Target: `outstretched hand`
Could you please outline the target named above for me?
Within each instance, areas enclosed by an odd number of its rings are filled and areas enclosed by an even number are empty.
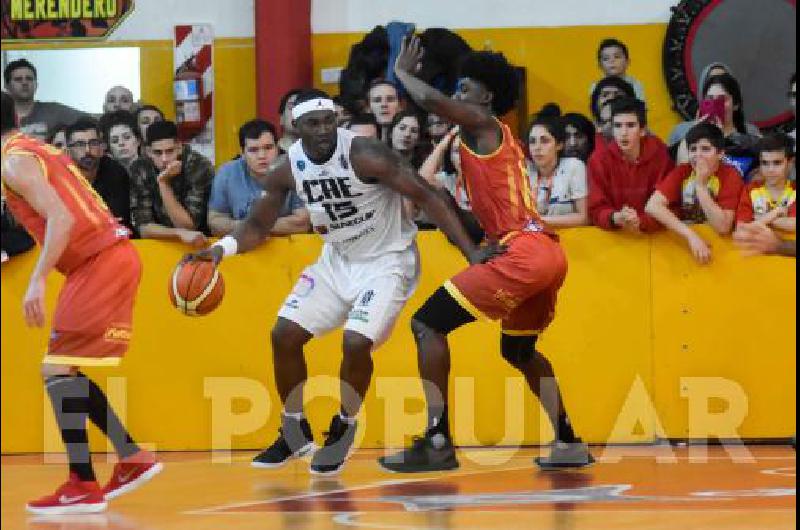
[[[498,256],[502,255],[507,251],[508,247],[505,245],[500,244],[496,242],[492,242],[481,246],[471,253],[468,259],[470,265],[485,263]]]
[[[403,37],[400,51],[395,62],[394,68],[397,74],[404,72],[415,74],[421,67],[421,60],[424,54],[420,39],[414,35]]]

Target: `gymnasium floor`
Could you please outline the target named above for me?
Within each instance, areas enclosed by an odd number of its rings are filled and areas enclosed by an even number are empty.
[[[665,530],[690,529],[794,529],[796,521],[796,457],[788,446],[751,446],[734,461],[721,447],[709,447],[706,459],[699,448],[618,447],[593,449],[600,461],[587,470],[568,472],[541,472],[532,467],[531,459],[543,450],[467,449],[460,452],[461,467],[457,472],[425,475],[394,475],[381,472],[375,461],[378,450],[359,450],[337,479],[311,479],[304,461],[296,461],[277,471],[249,468],[250,452],[233,452],[232,463],[213,463],[211,453],[169,453],[160,455],[167,469],[146,486],[112,502],[107,513],[100,515],[38,518],[25,514],[24,501],[51,491],[66,475],[62,464],[43,464],[43,456],[2,456],[2,527],[14,529],[92,530],[175,529],[367,529],[384,530],[458,529],[481,530],[549,529],[560,530],[607,529]],[[113,466],[104,455],[96,455],[98,477],[104,481]]]

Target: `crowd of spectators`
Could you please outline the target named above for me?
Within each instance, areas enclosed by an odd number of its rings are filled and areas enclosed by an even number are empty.
[[[588,225],[636,234],[668,229],[682,237],[699,264],[711,260],[711,248],[690,225],[705,222],[723,237],[750,223],[759,223],[778,231],[795,232],[795,127],[787,134],[762,132],[746,119],[741,88],[729,65],[716,61],[704,68],[698,80],[698,99],[715,102],[718,114],[704,114],[710,106],[701,105],[696,118],[676,125],[665,143],[648,129],[644,85],[627,72],[631,59],[627,45],[616,39],[604,39],[597,48],[597,62],[602,76],[588,88],[588,117],[578,112],[562,113],[556,102],[547,105],[530,117],[526,134],[518,140],[528,156],[531,202],[547,224],[557,229]],[[290,117],[300,87],[287,92],[280,102],[278,127],[258,118],[240,125],[238,156],[215,169],[209,160],[179,140],[177,128],[158,107],[135,101],[130,90],[119,85],[107,90],[101,116],[92,116],[59,103],[36,101],[37,71],[32,63],[22,58],[7,64],[3,76],[24,133],[40,138],[68,153],[112,212],[131,230],[135,237],[178,240],[197,247],[207,244],[207,237],[227,234],[246,218],[255,200],[262,194],[262,182],[272,164],[299,138]],[[471,200],[460,171],[458,130],[438,116],[424,113],[403,97],[403,89],[394,79],[378,75],[365,81],[363,95],[335,100],[339,127],[385,142],[460,209],[468,212]],[[311,232],[309,216],[299,195],[289,196],[272,236]],[[3,256],[28,250],[32,243],[3,208]],[[794,73],[788,83],[789,107],[796,113],[796,83]],[[432,227],[412,203],[406,208],[422,228]],[[479,237],[481,227],[468,227]]]

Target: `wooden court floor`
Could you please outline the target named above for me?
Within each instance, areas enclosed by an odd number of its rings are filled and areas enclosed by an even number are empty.
[[[461,468],[455,472],[424,475],[395,475],[382,472],[375,462],[378,450],[360,450],[336,479],[311,479],[305,461],[295,461],[279,470],[258,470],[248,465],[253,452],[234,452],[229,463],[214,463],[210,453],[169,453],[160,455],[167,468],[149,484],[110,503],[108,512],[101,515],[38,518],[25,514],[24,501],[51,491],[65,477],[64,465],[43,462],[44,456],[2,456],[2,527],[13,529],[91,530],[100,529],[139,530],[204,529],[337,529],[413,530],[430,529],[508,530],[551,529],[558,530],[611,529],[680,530],[687,529],[764,530],[796,528],[796,460],[794,450],[785,446],[751,446],[736,454],[736,461],[719,446],[707,449],[639,447],[593,448],[600,461],[587,470],[567,472],[543,472],[534,468],[531,461],[542,449],[468,449],[460,451]],[[106,455],[94,455],[99,478],[104,481],[113,466]]]

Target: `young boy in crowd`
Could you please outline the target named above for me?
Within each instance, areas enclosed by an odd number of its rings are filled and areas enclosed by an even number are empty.
[[[703,265],[711,260],[711,247],[687,223],[707,223],[720,235],[728,235],[732,230],[736,211],[743,184],[741,177],[736,168],[723,161],[725,139],[721,130],[713,124],[702,122],[691,129],[686,137],[689,151],[689,163],[680,164],[661,181],[647,203],[645,211],[666,227],[684,238],[696,260]]]
[[[794,142],[787,134],[777,133],[761,138],[755,147],[759,158],[761,180],[747,185],[741,195],[736,217],[737,226],[755,221],[775,229],[790,232],[796,232],[796,193],[795,184],[788,179],[794,165]]]

